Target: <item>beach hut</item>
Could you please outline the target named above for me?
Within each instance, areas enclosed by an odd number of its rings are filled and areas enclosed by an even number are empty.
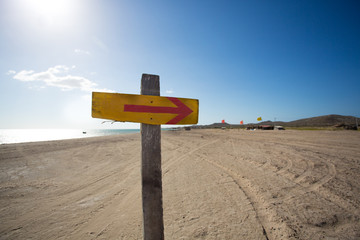
[[[274,130],[274,126],[270,125],[262,125],[258,127],[260,128],[258,129],[267,130]]]

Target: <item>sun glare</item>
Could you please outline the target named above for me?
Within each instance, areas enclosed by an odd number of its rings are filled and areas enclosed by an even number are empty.
[[[66,27],[71,25],[71,21],[75,21],[78,16],[79,4],[80,1],[68,0],[18,0],[18,7],[22,8],[22,12],[33,19],[35,19],[42,24],[49,27]]]
[[[29,2],[33,7],[34,10],[38,11],[39,14],[45,15],[57,17],[56,16],[67,14],[66,13],[70,8],[70,2],[65,0],[31,0],[33,1],[29,1]]]
[[[32,9],[34,13],[35,14],[43,18],[49,25],[61,23],[73,15],[74,5],[76,1],[64,0],[29,0],[28,2],[30,9]]]

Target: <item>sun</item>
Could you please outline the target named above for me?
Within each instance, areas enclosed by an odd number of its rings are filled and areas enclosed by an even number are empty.
[[[70,2],[65,0],[30,0],[26,1],[33,9],[43,13],[45,12],[56,13],[64,11],[66,9]]]
[[[22,0],[20,2],[23,8],[25,8],[28,14],[29,14],[36,18],[44,24],[49,26],[58,25],[63,25],[67,23],[76,16],[77,4],[80,1],[74,0]]]

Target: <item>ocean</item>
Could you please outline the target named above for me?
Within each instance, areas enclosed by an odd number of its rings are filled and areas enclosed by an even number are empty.
[[[90,137],[112,135],[119,134],[123,134],[136,133],[141,131],[138,129],[91,129],[87,130],[77,129],[0,129],[0,144],[18,143],[29,142],[33,142],[55,140],[72,139]]]

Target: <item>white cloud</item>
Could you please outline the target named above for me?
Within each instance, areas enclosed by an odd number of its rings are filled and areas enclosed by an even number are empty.
[[[166,90],[166,92],[165,90],[166,94],[173,94],[175,92],[172,90]]]
[[[82,55],[90,55],[90,52],[86,50],[78,49],[76,49],[74,50],[75,54]]]
[[[27,71],[29,70],[23,70],[17,73],[13,78],[20,81],[27,82],[40,82],[46,86],[50,86],[59,88],[65,91],[72,90],[76,89],[88,92],[94,91],[115,92],[111,90],[107,89],[101,89],[97,88],[97,84],[88,79],[84,77],[71,75],[67,73],[75,67],[70,68],[62,65],[57,65],[59,66],[51,67],[47,70],[43,72],[34,72],[33,70]]]
[[[10,70],[5,74],[8,75],[12,75],[16,74],[16,71],[12,70]]]

